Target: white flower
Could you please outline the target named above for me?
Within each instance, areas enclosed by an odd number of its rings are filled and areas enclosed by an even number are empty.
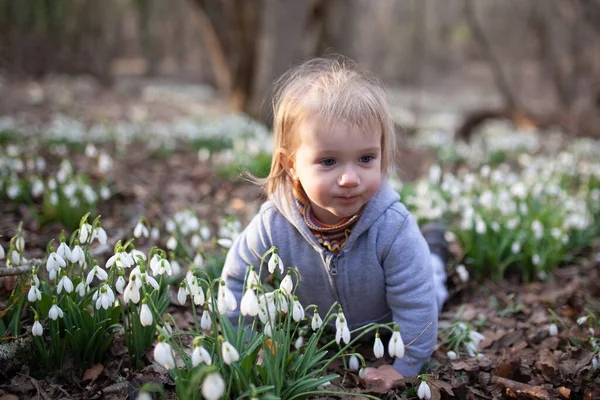
[[[245,316],[249,315],[252,316],[256,316],[259,311],[259,306],[257,297],[254,290],[252,288],[248,288],[241,301],[240,306],[240,312]]]
[[[94,240],[95,239],[97,239],[99,243],[103,245],[106,244],[107,240],[107,235],[104,229],[100,227],[97,228],[92,231],[92,237],[90,241],[90,242]]]
[[[373,352],[376,358],[380,358],[383,357],[384,353],[384,346],[380,338],[380,336],[378,332],[376,334],[373,350]]]
[[[576,322],[578,323],[576,324],[580,326],[583,325],[588,321],[588,317],[586,316],[581,316],[583,317],[579,317]]]
[[[141,306],[140,317],[140,322],[142,326],[148,326],[152,325],[153,320],[152,313],[150,310],[149,306],[145,303],[145,299]]]
[[[225,392],[225,383],[223,379],[219,373],[214,372],[208,374],[205,378],[202,384],[202,390],[201,388],[203,398],[207,400],[218,400],[222,398]]]
[[[166,247],[170,250],[175,250],[177,246],[177,239],[173,236],[172,236],[167,240]]]
[[[70,258],[69,258],[72,263],[76,263],[77,261],[81,266],[85,260],[85,255],[82,249],[79,245],[75,245],[70,254],[71,254]]]
[[[43,328],[36,315],[35,320],[35,321],[32,328],[32,334],[35,336],[41,336],[43,333]]]
[[[133,233],[134,238],[139,238],[143,236],[143,237],[148,238],[150,234],[148,229],[141,221],[139,222],[138,222],[134,228]]]
[[[88,274],[86,278],[86,284],[89,285],[91,284],[95,276],[97,276],[100,281],[105,281],[108,277],[108,275],[106,271],[105,271],[97,265],[96,264]]]
[[[401,337],[399,329],[397,325],[396,325],[392,336],[388,345],[388,351],[391,357],[403,358],[405,351],[404,343]]]
[[[61,242],[56,252],[63,260],[71,259],[72,255],[71,256],[71,251],[70,249],[65,242]]]
[[[115,286],[116,289],[119,294],[123,294],[125,286],[126,285],[124,277],[121,274],[117,279]]]
[[[96,301],[96,309],[104,308],[106,310],[115,302],[115,298],[114,293],[108,284],[102,284],[99,288],[94,294],[93,298],[91,299]]]
[[[35,283],[33,281],[30,289],[28,293],[28,301],[31,303],[41,300],[42,296],[40,291]]]
[[[296,340],[294,343],[294,348],[297,349],[298,349],[304,345],[304,338],[301,334]]]
[[[283,274],[284,272],[284,266],[280,258],[277,253],[273,252],[273,253],[268,263],[268,270],[271,274],[275,272],[276,267],[279,267],[280,273]]]
[[[361,367],[358,374],[360,378],[365,379],[367,376],[367,370],[364,366],[362,367]]]
[[[469,279],[469,273],[465,266],[462,264],[461,264],[456,267],[456,271],[458,275],[461,282],[466,283]]]
[[[4,259],[5,257],[5,252],[4,248],[0,245],[0,259]]]
[[[54,271],[57,272],[62,268],[66,267],[66,263],[64,259],[59,255],[56,252],[52,252],[48,257],[46,264],[46,268],[48,272]]]
[[[204,347],[200,345],[195,347],[192,354],[192,364],[194,367],[200,364],[201,362],[207,364],[205,365],[210,365],[212,364],[212,360],[209,353],[208,352]]]
[[[216,243],[225,248],[229,248],[232,246],[233,242],[230,238],[219,238]]]
[[[313,330],[314,331],[318,330],[322,325],[323,323],[321,318],[318,312],[318,309],[315,308],[315,311],[313,315],[311,323],[311,327]]]
[[[79,238],[79,242],[82,244],[86,243],[89,237],[92,230],[92,226],[89,224],[85,223],[80,227]]]
[[[550,336],[556,336],[558,333],[558,328],[556,324],[555,323],[551,323],[548,328],[548,329]]]
[[[239,360],[239,354],[238,352],[233,345],[231,345],[228,341],[224,341],[222,344],[222,358],[224,362],[228,365]]]
[[[595,370],[599,369],[600,365],[600,357],[598,356],[597,356],[592,359],[592,368]]]
[[[131,277],[129,282],[125,288],[124,292],[123,297],[124,302],[127,303],[131,301],[135,304],[139,303],[140,298],[140,294],[138,285],[136,283],[136,279],[134,275],[133,277]]]
[[[200,326],[201,324],[201,329],[206,330],[210,330],[212,326],[212,322],[209,310],[206,307],[203,312],[201,319]]]
[[[350,337],[351,337],[349,329],[343,313],[343,312],[339,311],[336,320],[336,334],[335,339],[338,344],[343,340],[344,343],[347,344],[350,342]]]
[[[458,357],[457,353],[451,350],[447,352],[447,355],[450,360],[456,360]]]
[[[63,314],[64,316],[62,309],[55,304],[53,304],[49,311],[49,313],[48,315],[50,319],[55,320],[59,317],[62,318],[63,318]]]
[[[351,355],[349,359],[349,364],[348,362],[349,370],[355,371],[358,371],[360,368],[359,360],[357,356],[355,355]]]
[[[280,289],[281,289],[291,296],[292,295],[293,287],[293,283],[291,275],[291,272],[288,272],[280,284]]]
[[[419,386],[417,393],[418,397],[421,399],[431,399],[431,391],[429,386],[425,380],[423,380]]]
[[[263,329],[263,333],[267,336],[271,338],[272,338],[272,330],[273,330],[272,326],[271,321],[267,321],[264,326]]]
[[[511,251],[515,254],[519,253],[521,249],[521,244],[518,242],[514,242],[511,247]]]
[[[531,224],[531,228],[533,232],[536,239],[539,240],[543,237],[544,233],[544,227],[540,221],[538,220],[534,220]]]
[[[75,290],[81,297],[85,296],[85,293],[88,286],[83,282],[85,281],[81,281],[77,286]]]
[[[71,293],[72,292],[74,287],[72,282],[66,274],[64,274],[59,282],[57,286],[57,293],[60,294],[63,288],[67,293]]]
[[[186,284],[182,282],[180,285],[177,296],[178,301],[180,304],[181,305],[185,305],[187,297],[187,290],[185,285]]]
[[[476,232],[479,234],[485,234],[486,232],[486,225],[484,221],[480,219],[477,219],[476,222]]]
[[[254,267],[250,267],[250,271],[249,271],[246,284],[247,284],[247,287],[259,286],[260,284],[260,279],[255,271]]]
[[[169,344],[161,341],[156,346],[154,350],[154,357],[156,362],[162,366],[167,369],[171,369],[175,367],[175,361],[171,347]]]
[[[237,307],[237,303],[235,297],[231,291],[226,285],[224,280],[221,280],[219,287],[217,304],[219,313],[224,315],[228,310],[231,311],[235,310]]]
[[[294,296],[294,298],[292,308],[293,308],[292,312],[292,316],[294,321],[298,322],[304,319],[305,315],[305,313],[304,309],[299,301],[297,296]]]

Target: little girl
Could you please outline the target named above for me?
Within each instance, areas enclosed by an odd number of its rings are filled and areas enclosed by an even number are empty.
[[[274,245],[285,267],[297,267],[301,276],[295,292],[302,305],[315,304],[321,310],[328,310],[334,302],[339,302],[351,330],[372,323],[397,322],[405,344],[422,334],[406,351],[406,356],[395,360],[394,369],[405,376],[414,376],[429,359],[436,343],[438,310],[446,295],[443,284],[434,284],[430,251],[416,223],[386,179],[394,164],[395,134],[383,87],[377,79],[347,64],[325,59],[313,59],[291,70],[283,77],[274,102],[274,124],[275,146],[270,173],[264,183],[268,199],[248,226],[234,243],[227,256],[222,276],[240,303],[247,265],[260,265],[260,257]]]

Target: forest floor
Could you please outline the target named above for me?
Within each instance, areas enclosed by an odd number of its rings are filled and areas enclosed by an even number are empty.
[[[600,376],[592,367],[593,352],[579,344],[588,342],[588,326],[578,326],[574,321],[586,310],[600,310],[600,242],[592,247],[584,251],[576,262],[558,269],[544,282],[523,283],[512,277],[498,283],[487,280],[462,282],[454,275],[449,276],[450,297],[440,316],[440,328],[447,327],[459,316],[462,321],[476,323],[485,338],[480,345],[481,357],[449,359],[444,348],[437,348],[430,363],[432,399],[478,399],[501,398],[536,399],[600,399]],[[161,220],[182,207],[193,207],[200,216],[216,226],[219,217],[233,212],[246,224],[261,202],[258,188],[240,179],[225,180],[217,175],[211,165],[199,163],[196,154],[177,151],[164,159],[151,159],[141,150],[128,155],[123,163],[117,165],[115,187],[120,189],[110,200],[98,206],[106,232],[117,236],[139,216],[144,215],[151,220]],[[84,372],[66,368],[62,377],[31,377],[26,366],[0,378],[0,400],[27,398],[110,399],[128,398],[141,384],[151,382],[161,385],[174,397],[174,384],[165,370],[154,363],[149,351],[145,369],[138,371],[128,370],[123,344],[116,340],[112,347],[107,362]],[[19,221],[23,221],[29,258],[43,257],[46,243],[60,234],[61,227],[57,225],[40,227],[25,207],[2,201],[0,205],[0,229],[2,244],[6,249],[8,238],[15,234]],[[351,373],[344,373],[338,365],[332,365],[330,369],[343,375],[330,386],[341,393],[333,398],[346,398],[348,392],[368,394],[387,399],[408,398],[415,393],[408,390],[415,382],[414,378],[397,381],[392,389],[377,383],[368,383]],[[90,104],[72,99],[79,104],[81,115],[106,113],[120,119],[137,106],[133,98],[113,92],[98,96],[86,96]],[[31,102],[31,82],[19,89],[11,86],[13,102],[0,104],[0,115],[15,115],[27,109],[27,118],[43,120],[47,117],[44,105],[18,107],[19,99]],[[157,117],[213,109],[209,100],[186,105],[146,102],[146,112]],[[404,176],[414,179],[426,171],[434,156],[424,153],[407,152],[402,155]],[[549,334],[548,308],[554,310],[564,321],[555,337]],[[168,311],[182,321],[189,317],[189,311],[173,302]],[[5,279],[0,286],[0,310],[6,305],[10,285]],[[388,360],[375,360],[368,349],[363,350],[372,367]],[[87,83],[81,83],[81,92],[94,93]],[[460,255],[460,249],[454,248],[454,255]]]

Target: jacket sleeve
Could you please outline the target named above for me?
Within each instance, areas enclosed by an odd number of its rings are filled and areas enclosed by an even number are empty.
[[[249,224],[235,241],[227,254],[221,277],[225,280],[227,286],[235,296],[237,304],[237,308],[227,314],[233,324],[237,326],[241,298],[243,295],[242,291],[247,269],[251,264],[256,268],[256,272],[259,273],[260,262],[261,258],[267,250],[271,248],[271,241],[265,225],[266,213],[262,211],[255,216]],[[266,268],[266,262],[263,266],[263,277]]]
[[[418,338],[414,343],[407,347],[403,358],[397,358],[394,363],[394,368],[406,377],[417,375],[422,367],[429,359],[434,349],[437,340],[438,312],[434,290],[430,250],[413,217],[409,214],[400,225],[399,229],[383,262],[386,284],[386,298],[393,315],[393,320],[399,325],[400,333],[405,345]]]

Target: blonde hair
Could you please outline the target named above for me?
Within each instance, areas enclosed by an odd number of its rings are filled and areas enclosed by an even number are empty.
[[[277,81],[273,104],[274,150],[269,176],[259,181],[268,196],[287,183],[290,179],[283,165],[287,162],[284,157],[292,157],[299,144],[298,128],[307,121],[316,118],[329,124],[342,123],[364,129],[381,129],[382,169],[384,176],[392,172],[394,163],[394,153],[396,148],[394,126],[387,103],[385,89],[379,79],[367,72],[358,68],[354,62],[347,60],[316,58],[308,61],[290,70]]]

